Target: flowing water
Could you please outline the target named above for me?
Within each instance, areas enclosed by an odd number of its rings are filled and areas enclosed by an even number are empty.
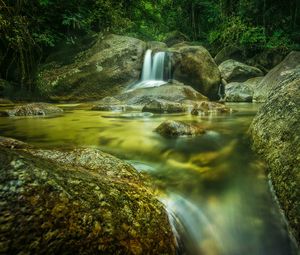
[[[168,62],[167,64],[167,53],[165,52],[157,52],[154,54],[152,54],[152,50],[148,49],[145,53],[142,72],[141,79],[140,81],[132,86],[129,87],[129,90],[140,88],[156,87],[159,86],[166,84],[169,78],[170,74],[170,67]]]
[[[88,147],[94,147],[113,154],[127,161],[133,165],[140,171],[150,176],[161,200],[165,204],[180,247],[180,254],[203,255],[285,255],[296,254],[295,248],[289,237],[282,217],[276,204],[273,200],[264,171],[265,167],[251,152],[248,141],[245,135],[257,108],[256,104],[232,104],[230,106],[240,111],[228,116],[213,115],[197,117],[189,115],[155,115],[148,113],[122,113],[100,112],[90,111],[90,105],[60,105],[65,109],[65,114],[49,117],[26,117],[0,118],[0,135],[16,138],[42,148],[61,148],[81,146]],[[184,137],[176,139],[166,139],[152,131],[162,122],[167,119],[191,121],[199,122],[209,130],[205,135],[193,137]]]

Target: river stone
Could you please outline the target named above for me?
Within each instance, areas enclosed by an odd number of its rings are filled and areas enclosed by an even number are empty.
[[[182,83],[176,81],[172,81],[164,85],[157,87],[143,88],[127,91],[120,95],[116,96],[117,99],[129,105],[145,105],[152,102],[154,100],[165,100],[175,102],[179,102],[183,100],[207,100],[207,97],[198,92],[190,86],[187,86]]]
[[[193,107],[191,110],[191,114],[193,115],[200,116],[209,114],[213,113],[214,114],[222,114],[226,113],[227,114],[232,112],[232,109],[227,107],[223,104],[215,102],[211,102],[204,101],[200,102],[196,102],[192,105]]]
[[[111,34],[104,37],[100,33],[94,42],[88,49],[78,52],[74,59],[71,63],[61,63],[59,59],[54,58],[53,61],[43,66],[39,72],[38,77],[38,88],[43,95],[53,100],[63,101],[96,100],[120,93],[125,87],[139,79],[140,74],[142,67],[143,55],[146,48],[146,43],[138,39],[124,36],[120,36]]]
[[[231,59],[225,61],[219,65],[219,67],[221,74],[222,78],[226,80],[228,82],[242,82],[254,77],[259,77],[264,75],[262,71],[259,69]]]
[[[227,83],[225,87],[226,101],[229,102],[252,102],[253,96],[254,91],[256,87],[263,78],[264,77],[256,77],[248,80],[244,82],[232,82],[228,84]]]
[[[124,111],[126,107],[122,104],[123,103],[114,97],[106,97],[104,98],[98,102],[97,101],[97,105],[94,105],[91,110],[98,111]]]
[[[93,149],[78,149],[73,151],[13,150],[1,147],[0,152],[0,198],[1,208],[0,213],[1,231],[0,254],[175,254],[175,246],[173,234],[164,207],[154,196],[153,192],[144,183],[135,169],[130,165],[112,156]]]
[[[183,104],[169,101],[165,100],[161,100],[155,99],[149,103],[144,106],[142,110],[143,112],[160,113],[179,113],[186,112],[187,110],[185,106]]]
[[[270,93],[271,92],[277,87],[275,86],[280,86],[281,82],[280,81],[285,78],[285,72],[289,70],[293,69],[300,65],[300,51],[293,51],[279,64],[270,71],[259,84],[257,88],[254,93],[253,99],[257,102],[262,102],[266,101]]]
[[[9,116],[29,116],[42,115],[42,116],[59,113],[62,113],[63,111],[62,109],[54,105],[53,105],[46,103],[32,103],[30,104],[23,105],[21,106],[17,106],[13,109],[12,110],[8,110],[7,112]]]
[[[262,157],[267,162],[269,175],[279,201],[286,215],[296,239],[300,242],[300,230],[299,226],[300,222],[300,154],[300,68],[293,70],[286,74],[285,79],[281,79],[274,85],[274,89],[270,94],[267,100],[262,106],[251,124],[250,131],[253,141],[253,147]]]
[[[218,88],[221,81],[221,77],[220,72],[216,64],[208,51],[204,47],[200,46],[190,46],[183,44],[175,45],[168,50],[171,57],[173,76],[178,81],[191,86],[196,90],[206,96],[212,99],[216,99],[218,92]]]
[[[182,121],[178,121],[169,120],[165,121],[157,127],[154,131],[158,133],[163,136],[168,137],[188,136],[195,135],[203,134],[206,132],[202,125],[198,123],[187,123]]]

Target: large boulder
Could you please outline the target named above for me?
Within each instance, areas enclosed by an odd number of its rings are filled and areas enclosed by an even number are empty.
[[[208,102],[208,99],[200,93],[195,90],[191,87],[173,80],[166,84],[158,87],[142,88],[130,90],[114,97],[108,97],[101,100],[92,108],[92,110],[103,111],[139,111],[163,114],[161,113],[191,113],[196,115],[200,115],[214,113],[230,113],[231,109],[222,104],[215,102]]]
[[[266,101],[267,98],[271,91],[273,91],[276,87],[281,85],[281,81],[285,79],[285,72],[289,70],[293,69],[300,65],[300,52],[298,51],[294,51],[289,54],[284,60],[270,71],[259,84],[254,93],[253,99],[258,102],[262,102]]]
[[[0,146],[0,195],[1,199],[0,222],[1,241],[0,254],[175,254],[175,244],[173,234],[164,207],[155,197],[152,191],[144,182],[136,170],[128,164],[112,156],[93,149],[78,149],[71,151],[59,151],[30,149],[26,150],[13,150]]]
[[[116,96],[117,99],[129,105],[144,105],[149,103],[154,100],[161,100],[159,99],[175,102],[180,102],[184,100],[208,100],[206,97],[194,89],[190,86],[185,85],[176,81],[172,81],[164,85],[157,87],[144,88],[136,89],[128,91]]]
[[[219,69],[221,73],[222,78],[226,80],[228,82],[242,82],[254,77],[258,77],[264,75],[262,71],[260,69],[242,63],[235,60],[230,59],[225,61],[219,65]]]
[[[229,102],[252,102],[254,91],[256,87],[263,78],[264,77],[256,77],[248,80],[244,82],[232,82],[228,84],[227,83],[225,87],[226,101]]]
[[[201,124],[197,123],[189,123],[181,121],[179,121],[167,120],[160,124],[154,131],[158,133],[163,136],[168,137],[169,137],[190,136],[204,134],[206,131]]]
[[[253,140],[253,147],[265,160],[268,165],[269,176],[273,184],[274,190],[291,226],[296,239],[300,242],[300,229],[299,227],[300,221],[300,139],[300,70],[299,68],[290,72],[288,76],[274,84],[274,89],[270,94],[266,102],[261,107],[258,113],[254,119],[250,128],[250,133]]]
[[[82,100],[93,100],[117,94],[128,85],[139,79],[139,77],[142,66],[143,55],[146,48],[146,43],[137,39],[129,37],[114,35],[111,34],[103,38],[100,34],[88,49],[78,52],[72,61],[68,63],[61,62],[60,59],[53,58],[51,62],[42,67],[38,75],[38,88],[43,95],[53,100],[58,100],[62,101],[71,100],[75,101]]]
[[[169,52],[171,56],[173,77],[177,80],[191,86],[196,90],[212,99],[216,99],[219,85],[221,81],[221,77],[220,72],[217,66],[209,52],[205,48],[201,46],[191,46],[184,44],[178,44],[169,49]]]

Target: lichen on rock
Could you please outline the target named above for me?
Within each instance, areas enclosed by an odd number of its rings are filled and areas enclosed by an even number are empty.
[[[0,216],[1,228],[0,253],[7,254],[146,254],[175,254],[175,242],[164,206],[156,199],[152,190],[148,187],[135,169],[130,165],[114,157],[94,149],[78,149],[71,151],[58,151],[29,148],[16,150],[9,149],[0,145],[0,159],[1,163],[0,172],[0,189],[1,205]]]

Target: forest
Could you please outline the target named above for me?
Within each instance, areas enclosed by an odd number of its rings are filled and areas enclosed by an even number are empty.
[[[108,33],[114,33],[136,37],[148,41],[154,40],[161,41],[172,31],[178,31],[183,33],[192,41],[206,46],[215,54],[226,45],[234,45],[246,49],[248,53],[258,52],[268,49],[284,52],[299,49],[300,39],[300,3],[296,0],[210,0],[157,0],[153,1],[141,0],[128,0],[124,1],[104,0],[63,1],[53,0],[11,0],[0,0],[0,77],[17,83],[19,87],[28,90],[33,89],[37,65],[42,62],[50,51],[63,42],[71,45],[75,43],[78,37],[95,32]]]

